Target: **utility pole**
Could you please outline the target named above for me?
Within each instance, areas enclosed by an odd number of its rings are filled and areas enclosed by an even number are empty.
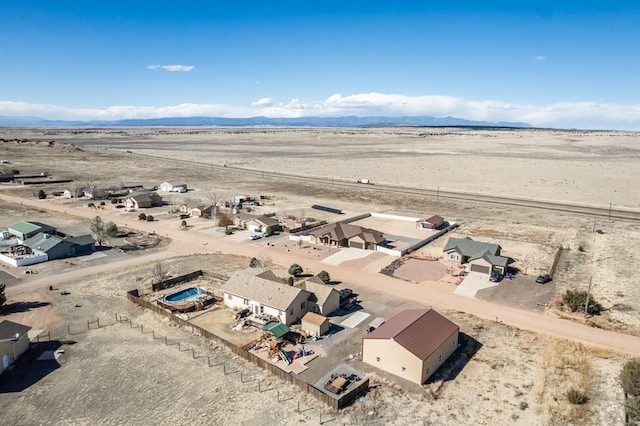
[[[612,207],[612,203],[610,203],[609,212],[609,221],[611,221]]]
[[[437,186],[437,191],[436,195],[437,195],[436,199],[439,200],[439,186]]]
[[[590,278],[588,290],[586,299],[585,306],[584,314],[585,318],[588,316],[588,305],[590,296],[590,292],[592,287],[592,275]]]

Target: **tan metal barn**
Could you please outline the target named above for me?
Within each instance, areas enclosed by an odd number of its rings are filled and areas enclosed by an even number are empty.
[[[329,331],[330,325],[329,319],[321,315],[312,312],[308,312],[301,320],[301,329],[307,333],[316,336],[321,336],[325,334]]]
[[[31,328],[27,326],[7,320],[0,322],[0,374],[17,360],[18,357],[26,351],[29,347],[30,339],[29,341],[28,333]]]
[[[371,365],[415,383],[422,384],[436,371],[457,348],[459,328],[456,324],[432,309],[416,309],[404,311],[393,317],[363,338],[363,361]]]

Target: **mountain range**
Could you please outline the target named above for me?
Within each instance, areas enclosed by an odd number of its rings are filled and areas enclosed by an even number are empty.
[[[531,128],[531,124],[520,122],[498,122],[476,121],[453,117],[413,116],[394,117],[388,116],[371,116],[367,117],[353,116],[319,117],[273,118],[263,116],[243,118],[207,117],[177,117],[134,119],[108,120],[52,120],[35,117],[12,117],[0,116],[0,126],[72,127],[133,127],[156,126],[220,126],[231,127],[254,126],[303,127],[385,127],[418,126],[446,127],[450,126],[471,127],[496,127]]]

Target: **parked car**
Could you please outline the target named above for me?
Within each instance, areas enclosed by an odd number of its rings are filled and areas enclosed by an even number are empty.
[[[257,240],[261,238],[261,237],[262,236],[258,235],[255,234],[250,236],[251,240]]]
[[[537,277],[535,281],[539,284],[544,284],[549,282],[552,281],[552,277],[548,274],[544,274]]]
[[[490,277],[490,281],[493,282],[499,282],[503,279],[503,275],[498,272],[493,271]]]

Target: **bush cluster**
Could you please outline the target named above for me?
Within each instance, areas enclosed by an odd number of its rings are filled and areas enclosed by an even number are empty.
[[[563,302],[570,310],[572,312],[584,311],[587,300],[588,291],[576,290],[567,290],[562,296]],[[591,315],[599,315],[603,308],[601,304],[594,300],[592,296],[589,299],[587,310],[587,313]]]
[[[625,409],[629,420],[629,425],[636,425],[640,424],[640,359],[635,359],[630,361],[629,361],[624,365],[620,375],[620,379],[622,387],[626,393],[627,397],[625,405]]]
[[[580,405],[585,403],[589,400],[588,399],[585,393],[580,390],[575,388],[571,388],[571,389],[567,391],[566,396],[567,396],[567,400],[572,404],[576,405]]]

